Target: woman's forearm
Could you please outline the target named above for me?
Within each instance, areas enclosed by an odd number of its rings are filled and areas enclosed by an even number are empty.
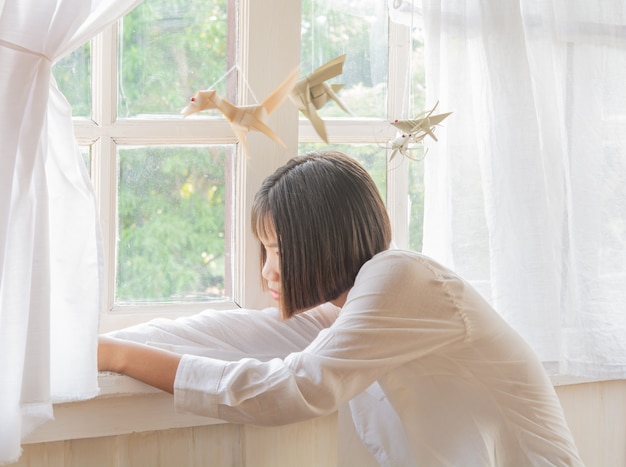
[[[165,391],[173,393],[174,382],[181,355],[134,342],[126,341],[105,336],[100,336],[98,350],[98,371],[110,371],[123,374]]]

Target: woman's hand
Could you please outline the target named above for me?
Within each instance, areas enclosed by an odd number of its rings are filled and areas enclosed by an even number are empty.
[[[145,383],[168,392],[173,393],[174,382],[181,355],[134,342],[117,339],[106,336],[100,336],[98,344],[98,370],[115,372],[127,375]]]

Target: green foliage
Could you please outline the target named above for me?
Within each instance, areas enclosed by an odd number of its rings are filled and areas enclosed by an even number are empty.
[[[227,30],[228,24],[226,0],[146,0],[123,19],[122,44],[120,52],[120,85],[119,114],[123,117],[145,114],[178,114],[194,91],[207,88],[222,77],[234,63],[234,56],[228,56]],[[218,87],[218,92],[225,92]]]
[[[411,160],[408,162],[409,168],[409,248],[414,251],[422,251],[423,229],[424,197],[424,168],[423,161],[417,160],[415,161]]]
[[[191,299],[201,300],[223,295],[225,262],[225,205],[226,189],[224,169],[227,155],[225,147],[197,148],[180,148],[149,147],[120,150],[118,217],[118,251],[117,296],[119,301]]]
[[[62,60],[56,63],[53,68],[53,73],[59,88],[71,105],[73,116],[78,117],[89,117],[91,114],[91,98],[90,75],[91,71],[90,54],[91,51],[89,42]]]
[[[188,300],[205,300],[225,294],[227,216],[225,168],[232,153],[232,147],[148,147],[124,148],[119,151],[117,285],[116,300],[124,302]],[[194,91],[214,86],[220,94],[232,97],[237,73],[228,73],[235,64],[235,44],[228,38],[236,21],[226,13],[232,0],[146,0],[123,19],[120,28],[119,88],[118,113],[121,118],[160,114],[177,115]],[[332,81],[345,84],[339,96],[352,112],[352,117],[386,118],[388,57],[387,44],[388,28],[385,3],[378,0],[302,0],[302,33],[301,56],[302,73],[307,73],[340,54],[347,53],[344,73]],[[90,76],[90,48],[87,44],[53,67],[60,88],[73,106],[74,115],[88,117],[91,112]],[[384,199],[386,195],[387,168],[385,143],[375,144],[301,144],[300,151],[333,148],[352,155],[369,169]],[[410,161],[410,247],[421,250],[423,199],[423,163]],[[414,71],[423,69],[421,41],[413,39],[410,111],[421,112],[423,108],[423,75]],[[319,113],[324,118],[352,118],[331,101]]]
[[[356,117],[380,117],[386,115],[386,91],[388,63],[387,40],[387,19],[383,3],[379,0],[343,0],[339,1],[321,0],[302,0],[302,25],[301,59],[303,73],[309,73],[338,55],[347,54],[342,75],[332,82],[339,82],[345,85],[341,92],[342,100]],[[331,103],[320,110],[320,115],[348,117],[337,105]]]

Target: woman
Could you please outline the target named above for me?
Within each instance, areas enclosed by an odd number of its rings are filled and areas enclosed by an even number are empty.
[[[357,162],[338,152],[325,152],[296,157],[267,178],[255,199],[251,225],[262,246],[262,275],[271,296],[278,301],[281,317],[277,310],[222,312],[211,311],[176,321],[161,320],[102,337],[99,350],[99,369],[121,372],[175,394],[176,408],[234,422],[273,425],[290,423],[331,413],[348,401],[359,436],[381,465],[562,466],[582,465],[552,386],[535,354],[473,288],[449,270],[419,253],[390,249],[391,229],[385,207],[370,176]]]

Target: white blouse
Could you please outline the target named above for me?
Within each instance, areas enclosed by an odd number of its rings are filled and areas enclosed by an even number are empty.
[[[148,343],[183,354],[176,376],[174,394],[177,409],[237,423],[280,425],[329,414],[348,402],[356,429],[364,443],[382,466],[582,466],[555,392],[536,355],[471,286],[449,270],[421,254],[390,249],[375,256],[362,267],[341,311],[329,303],[282,321],[276,308],[262,310],[206,311],[190,318],[154,321],[112,334],[116,337]]]

